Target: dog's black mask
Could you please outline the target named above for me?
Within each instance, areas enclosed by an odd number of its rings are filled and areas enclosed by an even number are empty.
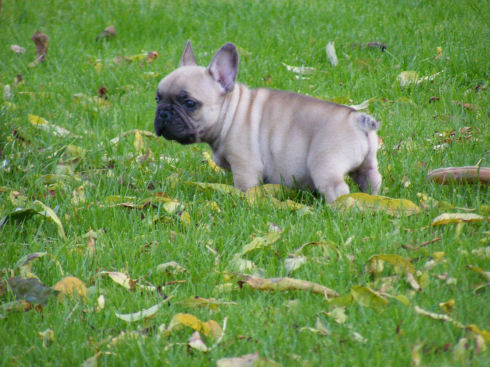
[[[159,103],[156,110],[154,125],[155,132],[157,136],[162,136],[168,140],[174,140],[182,144],[190,144],[196,142],[196,137],[195,130],[189,116],[185,112],[182,107],[176,104],[166,103]]]

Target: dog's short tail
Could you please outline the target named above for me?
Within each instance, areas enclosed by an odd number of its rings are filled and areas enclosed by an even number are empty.
[[[365,114],[359,114],[358,118],[357,116],[357,121],[358,125],[361,129],[367,133],[374,130],[378,130],[380,126],[380,123],[370,116]]]

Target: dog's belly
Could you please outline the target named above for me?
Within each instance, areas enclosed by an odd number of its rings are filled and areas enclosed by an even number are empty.
[[[307,166],[305,157],[295,157],[287,154],[282,158],[280,158],[267,162],[265,166],[263,179],[264,183],[281,184],[290,187],[295,187],[303,189],[312,190],[314,189],[314,184]]]

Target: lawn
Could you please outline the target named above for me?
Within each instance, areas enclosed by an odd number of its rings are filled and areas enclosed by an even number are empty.
[[[0,366],[143,366],[425,366],[489,366],[490,296],[489,185],[461,183],[438,184],[428,179],[427,172],[441,167],[464,166],[489,167],[489,46],[490,3],[486,1],[231,1],[147,0],[67,1],[3,0],[0,10],[0,204]],[[218,48],[226,42],[235,42],[240,54],[239,81],[252,87],[284,89],[352,106],[367,101],[367,111],[382,123],[378,159],[383,180],[380,196],[407,200],[399,211],[349,198],[350,209],[339,203],[329,206],[321,196],[312,193],[267,186],[253,195],[234,192],[232,175],[213,166],[208,145],[183,146],[153,136],[156,88],[160,79],[175,68],[188,38],[201,65],[207,65]],[[50,38],[44,61],[37,61],[36,47],[31,38],[37,30]],[[339,64],[334,67],[324,51],[328,42],[333,42]],[[456,220],[438,220],[440,215],[459,212]],[[359,192],[352,181],[348,181],[352,193]]]

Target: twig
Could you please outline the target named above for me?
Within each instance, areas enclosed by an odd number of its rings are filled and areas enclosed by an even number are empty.
[[[441,241],[441,237],[437,237],[429,241],[423,243],[417,246],[405,244],[401,244],[401,247],[405,249],[414,250],[415,250],[419,249],[428,245],[436,242]]]

